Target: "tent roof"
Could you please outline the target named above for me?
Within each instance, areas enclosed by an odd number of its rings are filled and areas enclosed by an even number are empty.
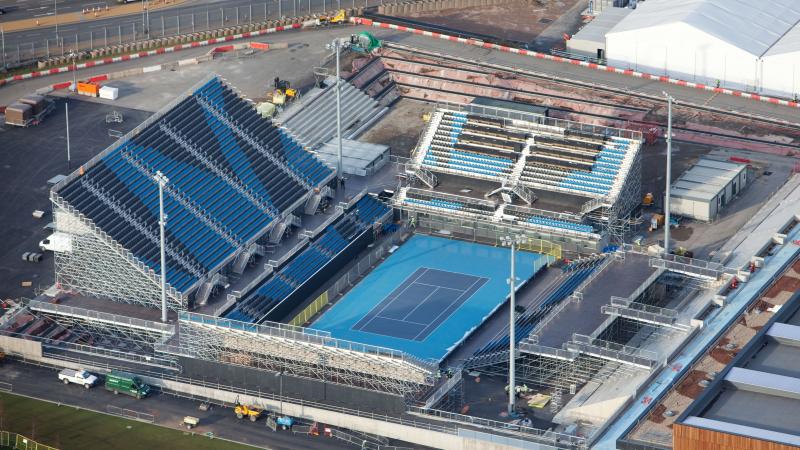
[[[670,24],[683,23],[717,38],[756,56],[762,56],[775,45],[800,22],[800,3],[796,0],[773,0],[769,2],[757,2],[745,0],[650,0],[638,4],[636,10],[620,21],[615,27],[610,30],[609,34],[636,30]],[[800,42],[800,38],[796,38],[795,43]]]

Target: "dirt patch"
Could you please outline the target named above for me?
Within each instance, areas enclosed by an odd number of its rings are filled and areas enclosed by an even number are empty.
[[[393,156],[409,157],[417,142],[421,133],[427,125],[422,117],[425,112],[431,111],[430,105],[418,101],[403,99],[394,106],[387,115],[382,118],[379,122],[359,139],[370,143],[388,145]]]
[[[676,241],[685,241],[689,239],[692,235],[694,231],[692,227],[687,227],[681,226],[670,231],[670,236]]]
[[[452,9],[412,13],[408,17],[430,23],[447,27],[516,41],[531,42],[566,11],[570,10],[578,0],[559,0],[546,2],[542,5],[535,2],[517,2],[500,5],[463,9]]]
[[[668,409],[663,404],[659,404],[651,413],[647,420],[659,424],[665,421],[664,413]]]
[[[719,363],[727,365],[733,358],[737,354],[733,351],[729,351],[724,349],[725,348],[718,347],[711,349],[710,356]]]
[[[787,277],[785,276],[777,280],[764,296],[766,298],[773,298],[783,291],[794,292],[800,290],[800,279]]]
[[[692,370],[680,384],[677,389],[678,393],[692,399],[696,399],[704,389],[703,387],[698,384],[701,381],[707,379],[707,374],[704,372],[696,370]]]

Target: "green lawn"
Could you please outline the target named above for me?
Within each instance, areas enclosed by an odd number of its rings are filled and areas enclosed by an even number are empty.
[[[58,406],[54,404],[3,393],[0,397],[0,429],[25,435],[43,444],[66,450],[73,449],[87,450],[94,449],[136,450],[169,448],[171,450],[250,450],[254,448],[200,435],[189,435],[179,431],[83,410],[68,406]]]

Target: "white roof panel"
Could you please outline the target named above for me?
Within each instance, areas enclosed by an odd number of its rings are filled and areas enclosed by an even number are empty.
[[[789,31],[764,54],[764,56],[772,56],[785,54],[789,53],[800,52],[800,22],[799,22]]]
[[[683,23],[759,57],[763,55],[800,22],[800,3],[796,0],[774,0],[767,2],[747,0],[648,0],[637,5],[637,9],[619,22],[608,34],[623,32],[677,23]]]

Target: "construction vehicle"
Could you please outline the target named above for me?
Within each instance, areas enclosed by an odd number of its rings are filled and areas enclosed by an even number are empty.
[[[191,429],[199,425],[200,419],[196,417],[190,416],[185,416],[182,423],[187,429]]]
[[[365,31],[363,31],[357,34],[351,35],[350,40],[350,49],[355,52],[367,54],[372,53],[375,49],[379,49],[382,45],[381,41],[371,34]]]
[[[298,96],[298,91],[292,87],[289,81],[280,79],[278,76],[274,80],[274,88],[271,99],[268,100],[278,107],[295,100]]]
[[[334,16],[323,15],[316,18],[315,23],[314,21],[315,26],[326,26],[331,25],[342,24],[347,22],[347,17],[345,9],[340,9]]]
[[[257,408],[239,403],[238,398],[237,399],[234,410],[235,414],[238,419],[242,419],[247,416],[251,422],[255,422],[258,419],[262,412],[262,410]]]

